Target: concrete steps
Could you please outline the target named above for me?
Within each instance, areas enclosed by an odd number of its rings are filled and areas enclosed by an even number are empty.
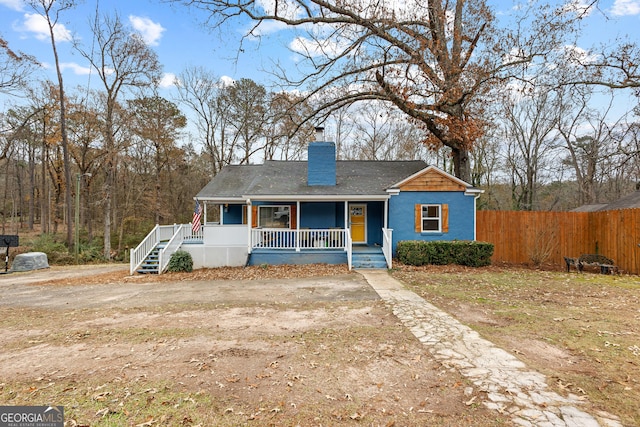
[[[352,255],[352,267],[357,268],[386,269],[387,265],[384,255],[380,247],[364,247],[362,248],[354,248]]]

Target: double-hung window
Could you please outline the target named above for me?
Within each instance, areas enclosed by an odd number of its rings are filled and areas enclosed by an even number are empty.
[[[290,228],[290,206],[266,206],[258,206],[258,226],[265,228]]]
[[[441,205],[429,204],[421,205],[421,232],[442,232],[442,212]]]

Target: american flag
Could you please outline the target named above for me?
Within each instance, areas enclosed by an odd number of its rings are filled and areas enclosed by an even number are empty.
[[[195,206],[193,214],[192,225],[192,230],[195,234],[199,231],[201,226],[202,208],[197,199],[195,202]]]

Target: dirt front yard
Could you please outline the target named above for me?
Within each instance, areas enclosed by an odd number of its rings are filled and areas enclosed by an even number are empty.
[[[509,419],[478,404],[477,392],[455,371],[434,361],[414,336],[405,329],[358,273],[348,272],[345,267],[314,266],[203,270],[193,273],[156,276],[128,276],[126,270],[110,267],[53,270],[0,276],[0,405],[63,405],[68,426],[236,426],[240,425],[309,426],[347,425],[386,426],[511,426]]]

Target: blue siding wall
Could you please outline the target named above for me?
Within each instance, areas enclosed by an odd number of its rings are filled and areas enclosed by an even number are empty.
[[[402,192],[398,195],[392,196],[389,203],[389,227],[393,229],[393,248],[394,254],[398,241],[409,240],[474,240],[475,205],[473,196],[465,196],[463,192]],[[445,233],[415,233],[415,204],[447,204],[449,211],[449,230]]]
[[[308,161],[307,165],[308,171],[308,186],[320,186],[325,185],[336,186],[336,169],[335,146],[334,142],[320,142],[316,141],[309,144],[308,149]]]
[[[382,228],[384,225],[384,202],[367,202],[367,244],[372,245],[376,244],[381,246],[383,242],[382,233]]]
[[[226,225],[233,225],[242,224],[243,205],[237,204],[229,204],[227,211],[223,211],[223,223]]]
[[[293,264],[297,265],[318,263],[335,264],[347,264],[347,256],[345,251],[338,250],[332,251],[302,251],[298,252],[284,251],[255,250],[250,256],[247,265],[282,265]]]
[[[345,223],[344,218],[344,202],[305,202],[300,204],[300,228],[327,228],[338,227],[343,228]]]
[[[319,202],[315,203],[301,203],[300,208],[300,228],[324,228],[337,227],[339,226],[337,221],[338,211],[336,203],[324,203]],[[339,221],[342,223],[345,221]]]

